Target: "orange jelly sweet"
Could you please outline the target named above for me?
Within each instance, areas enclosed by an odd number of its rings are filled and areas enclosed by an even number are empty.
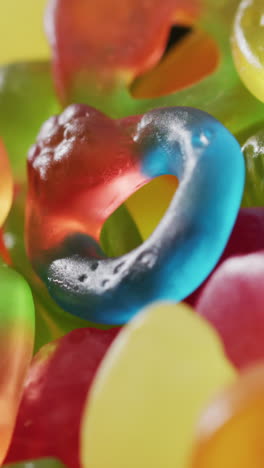
[[[194,449],[192,468],[263,468],[264,464],[264,365],[262,364],[252,368],[240,376],[236,383],[217,398],[212,403],[203,414],[200,421],[198,429],[198,437]]]

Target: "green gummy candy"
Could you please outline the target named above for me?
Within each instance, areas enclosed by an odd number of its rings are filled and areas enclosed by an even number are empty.
[[[58,113],[60,108],[53,87],[50,64],[46,62],[34,63],[20,63],[0,67],[0,136],[3,140],[7,149],[11,163],[15,180],[20,181],[25,180],[26,170],[26,156],[29,148],[34,142],[39,129],[45,120],[55,113]]]
[[[26,461],[13,464],[3,465],[3,468],[66,468],[66,466],[59,461],[52,458],[42,458],[44,459]]]

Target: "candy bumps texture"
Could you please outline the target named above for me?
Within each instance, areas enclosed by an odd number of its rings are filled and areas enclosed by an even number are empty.
[[[155,110],[140,116],[114,121],[94,109],[83,105],[75,105],[66,109],[63,114],[48,121],[41,130],[37,143],[30,152],[28,162],[29,184],[26,237],[28,254],[36,271],[46,284],[53,298],[66,310],[83,318],[98,322],[117,324],[124,323],[143,306],[157,299],[182,300],[199,285],[210,272],[221,254],[234,223],[240,203],[244,180],[244,162],[238,143],[223,125],[208,114],[197,109],[184,107],[174,107]],[[128,253],[117,258],[107,258],[101,250],[98,240],[103,221],[128,196],[149,180],[169,173],[180,179],[179,187],[164,217],[154,232],[144,243]],[[225,178],[218,177],[225,170]]]
[[[36,143],[29,152],[28,162],[29,190],[27,208],[28,253],[30,258],[35,257],[41,250],[45,250],[57,244],[68,234],[72,232],[86,232],[98,240],[102,226],[107,217],[130,195],[135,186],[139,187],[147,178],[140,175],[138,168],[138,158],[133,148],[133,142],[125,127],[130,125],[130,121],[117,124],[106,116],[94,109],[84,105],[73,105],[65,110],[61,115],[50,118],[42,127]],[[123,178],[122,191],[117,183],[118,179],[122,184]],[[125,183],[130,177],[131,183]]]

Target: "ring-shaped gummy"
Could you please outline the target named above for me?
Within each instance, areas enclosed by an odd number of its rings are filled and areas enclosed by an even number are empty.
[[[225,246],[235,221],[240,204],[244,182],[244,161],[239,145],[235,139],[222,124],[205,112],[184,106],[152,110],[141,117],[132,136],[140,156],[140,172],[150,179],[165,174],[175,175],[179,180],[179,186],[163,218],[151,236],[137,248],[119,258],[107,258],[93,238],[82,233],[72,234],[65,239],[55,258],[53,252],[51,261],[42,277],[55,301],[68,311],[83,318],[107,324],[119,324],[127,321],[144,306],[156,300],[180,301],[195,290],[213,269]]]

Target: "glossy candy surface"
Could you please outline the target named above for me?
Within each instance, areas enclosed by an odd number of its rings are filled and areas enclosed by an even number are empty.
[[[52,48],[55,79],[59,93],[65,102],[65,94],[66,90],[76,99],[77,90],[87,83],[100,93],[104,87],[104,92],[112,92],[118,81],[129,81],[131,75],[138,74],[156,63],[161,56],[164,49],[171,24],[175,21],[190,21],[198,12],[198,0],[192,0],[188,2],[184,0],[164,0],[161,4],[159,0],[144,1],[140,0],[126,0],[121,3],[117,0],[100,0],[96,3],[83,1],[65,2],[61,0],[50,0],[46,17],[46,30]],[[99,83],[98,89],[95,83]]]
[[[196,308],[197,301],[210,280],[211,277],[223,262],[227,259],[234,256],[250,254],[263,250],[264,252],[264,207],[252,207],[250,208],[244,208],[240,209],[232,232],[222,255],[219,260],[215,268],[199,288],[196,289],[194,293],[184,300]]]
[[[262,105],[245,89],[236,72],[231,55],[230,40],[234,16],[240,0],[207,0],[197,1],[168,0],[161,2],[124,0],[121,7],[119,0],[101,0],[95,4],[81,0],[77,0],[73,3],[60,0],[50,0],[46,20],[49,23],[46,28],[49,41],[52,47],[54,78],[59,95],[65,105],[75,102],[87,103],[116,118],[144,113],[157,107],[178,106],[193,106],[210,113],[221,121],[231,131],[236,134],[246,131],[248,127],[263,120]],[[193,24],[194,31],[177,45],[159,62],[166,46],[166,41],[171,25],[176,24]],[[137,75],[151,67],[155,67],[149,76]],[[143,88],[148,89],[148,94],[144,100],[139,91]],[[137,28],[143,21],[145,26],[138,35]],[[238,106],[243,106],[244,113],[235,112]],[[176,73],[176,79],[168,82],[168,78]],[[185,50],[190,58],[186,60]]]
[[[262,364],[254,368],[249,369],[246,373],[242,374],[237,381],[210,404],[203,414],[197,428],[197,435],[191,468],[263,468],[263,445],[264,439],[263,435],[264,423],[263,415],[264,411],[264,366]]]
[[[34,299],[36,316],[36,331],[34,353],[45,344],[56,339],[77,328],[86,327],[92,325],[87,321],[68,313],[58,306],[50,296],[44,284],[35,273],[27,256],[25,250],[24,233],[25,189],[20,187],[15,197],[12,208],[4,227],[3,238],[3,249],[0,244],[0,255],[3,253],[5,261],[12,265],[17,271],[23,275],[30,285]],[[122,207],[118,211],[118,215],[114,214],[114,223],[110,218],[107,222],[107,226],[103,228],[101,236],[101,241],[106,249],[107,254],[121,254],[127,251],[126,249],[135,247],[141,239],[135,226],[132,222],[127,210]]]
[[[242,194],[244,179],[244,163],[238,143],[222,125],[206,113],[190,108],[172,108],[155,110],[147,114],[115,122],[94,109],[79,105],[70,107],[60,117],[54,117],[43,126],[36,144],[30,151],[28,160],[29,178],[29,189],[27,211],[27,250],[34,267],[47,286],[52,296],[63,308],[83,318],[106,323],[121,323],[126,321],[143,306],[157,299],[181,300],[193,291],[211,271],[222,252],[236,217]],[[127,254],[116,258],[106,258],[98,243],[102,224],[116,207],[138,188],[149,180],[163,174],[172,174],[180,180],[179,187],[166,213],[156,230],[144,243]],[[107,159],[104,149],[107,142]]]
[[[227,354],[232,363],[240,369],[253,364],[264,359],[264,291],[263,287],[264,269],[264,251],[253,254],[230,258],[223,263],[214,273],[203,290],[196,305],[196,310],[213,325],[221,337]]]
[[[234,22],[233,39],[233,54],[237,70],[242,81],[252,94],[262,101],[264,101],[264,53],[263,49],[264,33],[263,27],[264,23],[264,5],[262,0],[242,0],[237,11]]]
[[[80,421],[86,397],[95,373],[106,351],[118,333],[119,329],[115,328],[106,331],[88,328],[74,330],[60,339],[46,345],[35,355],[26,378],[24,389],[12,442],[5,462],[9,463],[22,460],[47,456],[53,456],[61,460],[70,468],[79,468],[80,464],[79,457],[79,433]]]
[[[244,193],[243,198],[243,206],[264,206],[264,132],[263,128],[256,133],[256,134],[251,136],[244,144],[242,148],[243,153],[245,158],[246,166],[246,180]]]
[[[13,190],[13,181],[12,177],[11,170],[7,154],[5,148],[1,139],[0,140],[0,228],[3,223],[7,215],[10,208],[12,202]]]
[[[0,265],[0,463],[2,462],[6,454],[12,435],[17,414],[18,407],[22,393],[22,388],[27,370],[32,356],[34,340],[34,306],[30,289],[25,281],[19,274],[5,266]]]
[[[220,342],[212,328],[188,307],[181,304],[176,305],[161,303],[147,309],[133,319],[121,332],[109,350],[97,374],[84,412],[81,441],[82,464],[83,468],[122,468],[126,462],[126,468],[165,467],[183,468],[188,465],[195,424],[201,410],[208,399],[235,377],[234,370],[224,356]]]

